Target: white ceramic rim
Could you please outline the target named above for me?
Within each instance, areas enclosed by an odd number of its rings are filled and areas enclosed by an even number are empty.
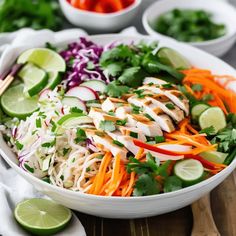
[[[136,197],[129,197],[107,196],[102,196],[73,191],[49,184],[40,179],[25,171],[7,157],[8,156],[0,148],[0,154],[8,164],[12,167],[16,168],[16,171],[21,173],[29,178],[32,182],[36,181],[40,185],[44,186],[44,187],[63,194],[68,194],[75,197],[77,196],[88,199],[93,200],[111,200],[116,202],[123,201],[137,201],[135,202],[144,201],[148,201],[153,199],[170,198],[174,197],[176,195],[183,195],[190,192],[194,191],[199,188],[203,187],[213,182],[217,179],[220,179],[230,168],[230,174],[236,167],[236,156],[232,163],[223,170],[217,174],[197,184],[178,190],[172,192],[146,196]],[[123,40],[127,37],[125,35],[111,34],[102,34],[100,35],[86,36],[91,40],[95,39],[97,40],[110,37],[114,41],[118,40]],[[232,67],[220,59],[215,57],[208,53],[184,43],[178,42],[174,42],[183,46],[187,49],[194,51],[200,51],[204,54],[214,58],[221,63],[231,68],[236,74],[236,70]],[[145,40],[149,41],[152,40],[157,41],[156,37],[149,36],[145,36],[139,35],[141,36],[133,36],[129,37],[131,41],[134,40]],[[3,145],[9,146],[3,140]],[[168,40],[164,40],[167,42],[168,44]],[[1,148],[1,142],[0,147]]]
[[[94,16],[104,18],[108,18],[113,17],[120,16],[131,11],[136,8],[141,4],[142,0],[135,0],[135,2],[131,5],[117,12],[109,13],[101,13],[95,12],[84,10],[79,9],[74,7],[66,0],[61,0],[72,10],[74,10],[81,14],[87,14],[88,18],[90,16]],[[112,0],[114,1],[116,0]]]
[[[157,8],[158,10],[158,5],[161,4],[162,1],[158,1],[153,3],[144,11],[142,18],[142,22],[145,29],[147,33],[152,32],[152,36],[156,35],[157,36],[168,39],[174,40],[178,41],[176,39],[160,33],[154,30],[150,25],[148,21],[148,17],[149,11],[153,8]],[[221,43],[236,36],[236,28],[235,26],[235,31],[230,33],[227,33],[223,36],[215,39],[209,40],[202,42],[182,42],[189,44],[193,46],[209,46],[217,43]],[[228,7],[235,11],[235,21],[236,19],[236,9],[233,5],[226,1],[221,0],[221,4],[225,4]],[[186,1],[186,3],[189,3],[189,1]]]

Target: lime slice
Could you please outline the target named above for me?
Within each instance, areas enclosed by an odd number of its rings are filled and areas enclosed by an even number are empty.
[[[228,155],[229,154],[225,153],[214,151],[206,151],[208,152],[204,152],[199,155],[204,158],[206,160],[212,162],[221,164],[224,163],[225,160]]]
[[[224,114],[221,108],[217,107],[210,107],[201,114],[199,118],[199,124],[202,130],[203,129],[213,126],[216,134],[219,130],[220,130],[226,127],[226,119]]]
[[[38,199],[30,199],[20,203],[15,207],[14,215],[18,223],[25,229],[29,232],[38,235],[51,235],[56,233],[60,231],[67,225],[71,218],[72,214],[70,210],[52,201],[44,199]]]
[[[33,64],[32,63],[28,63],[22,68],[18,74],[19,77],[23,80],[25,85],[24,92],[30,96],[33,96],[37,94],[42,90],[43,90],[45,86],[46,86],[48,81],[48,77],[47,73],[43,70],[39,68]]]
[[[52,71],[64,72],[66,69],[66,65],[64,59],[57,53],[49,49],[43,48],[37,48],[35,49],[30,49],[22,53],[18,58],[17,63],[24,63],[29,62],[33,63],[43,69],[47,71],[47,72]]]
[[[188,60],[179,53],[171,48],[163,47],[162,49],[161,47],[157,54],[159,58],[162,63],[173,67],[176,69],[188,69],[192,67]]]
[[[202,103],[201,104],[197,104],[194,106],[193,107],[191,111],[192,118],[194,121],[198,121],[198,119],[202,112],[209,108],[210,106],[206,104]]]
[[[58,72],[56,71],[52,71],[54,72],[49,72],[48,74],[49,76],[48,83],[46,87],[47,88],[51,89],[52,90],[60,83],[62,79],[62,75]]]
[[[38,97],[26,97],[24,93],[24,84],[20,84],[13,87],[11,87],[2,95],[1,100],[1,104],[3,109],[9,116],[23,118],[33,113],[38,107]]]
[[[187,160],[179,161],[174,167],[174,171],[175,175],[181,179],[185,185],[186,186],[192,185],[201,181],[204,172],[204,168],[199,160],[189,159]]]

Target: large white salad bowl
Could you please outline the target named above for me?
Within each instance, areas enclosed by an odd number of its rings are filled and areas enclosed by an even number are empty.
[[[183,207],[190,204],[209,192],[223,181],[236,167],[236,159],[226,168],[221,172],[214,176],[198,184],[174,192],[150,196],[125,198],[121,197],[107,197],[91,195],[64,189],[50,185],[26,172],[17,165],[17,159],[15,155],[4,141],[0,134],[0,153],[5,160],[16,172],[33,185],[37,190],[47,195],[57,202],[70,208],[85,213],[98,216],[112,218],[135,218],[146,217],[166,213]],[[159,42],[159,46],[166,46],[175,49],[185,56],[195,67],[198,67],[212,70],[215,74],[226,74],[236,76],[236,70],[219,59],[200,50],[187,45],[170,40],[164,40]],[[133,42],[137,42],[141,40],[149,41],[153,41],[154,38],[138,36],[130,37],[119,35],[101,35],[97,36],[89,36],[90,39],[99,44],[106,44],[114,41],[126,43]],[[76,38],[76,35],[71,35],[71,42]]]

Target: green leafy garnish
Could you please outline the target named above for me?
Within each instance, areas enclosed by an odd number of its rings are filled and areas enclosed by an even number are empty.
[[[165,137],[163,136],[155,136],[154,138],[156,143],[160,143],[165,142]]]
[[[41,123],[41,119],[39,118],[37,119],[36,120],[36,126],[37,128],[41,128],[42,127]]]
[[[127,124],[127,119],[123,119],[125,120],[118,120],[116,121],[116,125],[121,126],[125,126],[126,122]]]
[[[75,142],[78,143],[86,141],[87,137],[86,138],[86,134],[84,130],[80,128],[78,128],[76,132],[76,135]]]
[[[0,6],[0,32],[12,32],[25,27],[32,28],[36,30],[42,29],[46,29],[57,30],[61,28],[62,22],[62,14],[60,13],[60,9],[57,1],[51,0],[33,0],[35,1],[29,0],[2,0]]]
[[[167,103],[165,106],[169,109],[171,110],[175,109],[175,106],[171,103]]]
[[[176,176],[170,176],[166,178],[164,185],[164,192],[170,192],[178,190],[182,188],[182,181]]]
[[[106,93],[111,97],[120,97],[124,94],[127,94],[130,88],[127,86],[123,85],[118,81],[116,80],[112,82],[107,85],[106,89]]]
[[[71,113],[82,113],[84,112],[80,109],[76,107],[71,107],[70,110]]]
[[[113,144],[114,144],[120,147],[125,147],[123,146],[125,145],[120,142],[116,140],[113,140]]]
[[[211,127],[208,127],[204,129],[203,128],[200,132],[199,130],[199,133],[205,133],[207,136],[215,134],[215,128],[213,126],[209,126]]]
[[[16,147],[18,150],[22,150],[24,146],[25,145],[21,144],[17,139],[15,142]]]
[[[32,168],[27,164],[25,162],[24,166],[29,172],[34,173],[34,168]]]
[[[203,87],[201,84],[195,84],[191,86],[192,90],[195,91],[202,91]]]
[[[154,177],[148,174],[143,174],[139,176],[137,182],[136,180],[135,187],[133,193],[134,196],[142,196],[158,194],[160,191],[160,184],[156,181]]]

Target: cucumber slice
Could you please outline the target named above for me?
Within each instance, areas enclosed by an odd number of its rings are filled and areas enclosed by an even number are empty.
[[[51,89],[52,90],[61,82],[62,78],[62,74],[56,71],[52,72],[49,72],[48,74],[49,78],[48,79],[48,83],[46,87],[47,88]]]
[[[174,167],[174,171],[175,175],[181,179],[185,185],[185,186],[189,186],[199,182],[201,181],[204,173],[204,168],[200,161],[192,159],[187,159],[189,160],[178,161]]]
[[[223,164],[225,160],[228,155],[229,154],[225,153],[214,151],[206,151],[208,152],[204,152],[199,155],[205,159],[205,160],[216,163]]]
[[[217,107],[210,107],[201,114],[199,118],[199,124],[201,128],[202,129],[209,128],[207,127],[213,126],[216,134],[219,130],[220,130],[226,127],[227,123],[226,124],[226,119],[224,113],[221,108]]]
[[[22,68],[18,74],[18,75],[23,81],[25,85],[24,90],[25,93],[31,97],[37,94],[42,90],[44,89],[44,88],[47,84],[48,80],[48,76],[46,72],[38,67],[31,63],[28,63]]]
[[[62,100],[62,104],[70,107],[75,107],[85,112],[86,112],[86,107],[85,103],[78,98],[76,97],[69,96],[65,96]]]
[[[176,51],[170,48],[164,47],[162,48],[160,48],[157,54],[161,62],[164,64],[171,66],[176,69],[188,69],[192,67],[191,65],[186,58]]]
[[[206,104],[202,103],[200,104],[198,104],[194,106],[193,107],[191,111],[191,115],[193,120],[196,121],[198,121],[198,119],[202,112],[209,108],[210,106]]]
[[[22,53],[18,58],[17,63],[23,63],[29,62],[33,63],[43,69],[48,72],[53,71],[65,72],[66,68],[66,65],[64,59],[57,53],[52,50],[45,48],[37,48],[33,49],[30,49]]]
[[[56,133],[59,134],[63,134],[65,129],[77,128],[81,126],[82,125],[91,125],[93,124],[93,120],[89,117],[81,113],[74,113],[66,115],[63,117],[57,122],[59,126],[57,126]]]
[[[81,84],[79,85],[81,86],[85,86],[90,88],[97,92],[104,93],[105,91],[107,86],[106,86],[105,82],[98,80],[91,80],[84,82]]]
[[[38,97],[26,97],[24,93],[24,84],[20,84],[13,87],[11,87],[2,95],[1,99],[1,103],[2,107],[6,114],[7,114],[12,117],[24,118],[33,113],[38,107]]]

